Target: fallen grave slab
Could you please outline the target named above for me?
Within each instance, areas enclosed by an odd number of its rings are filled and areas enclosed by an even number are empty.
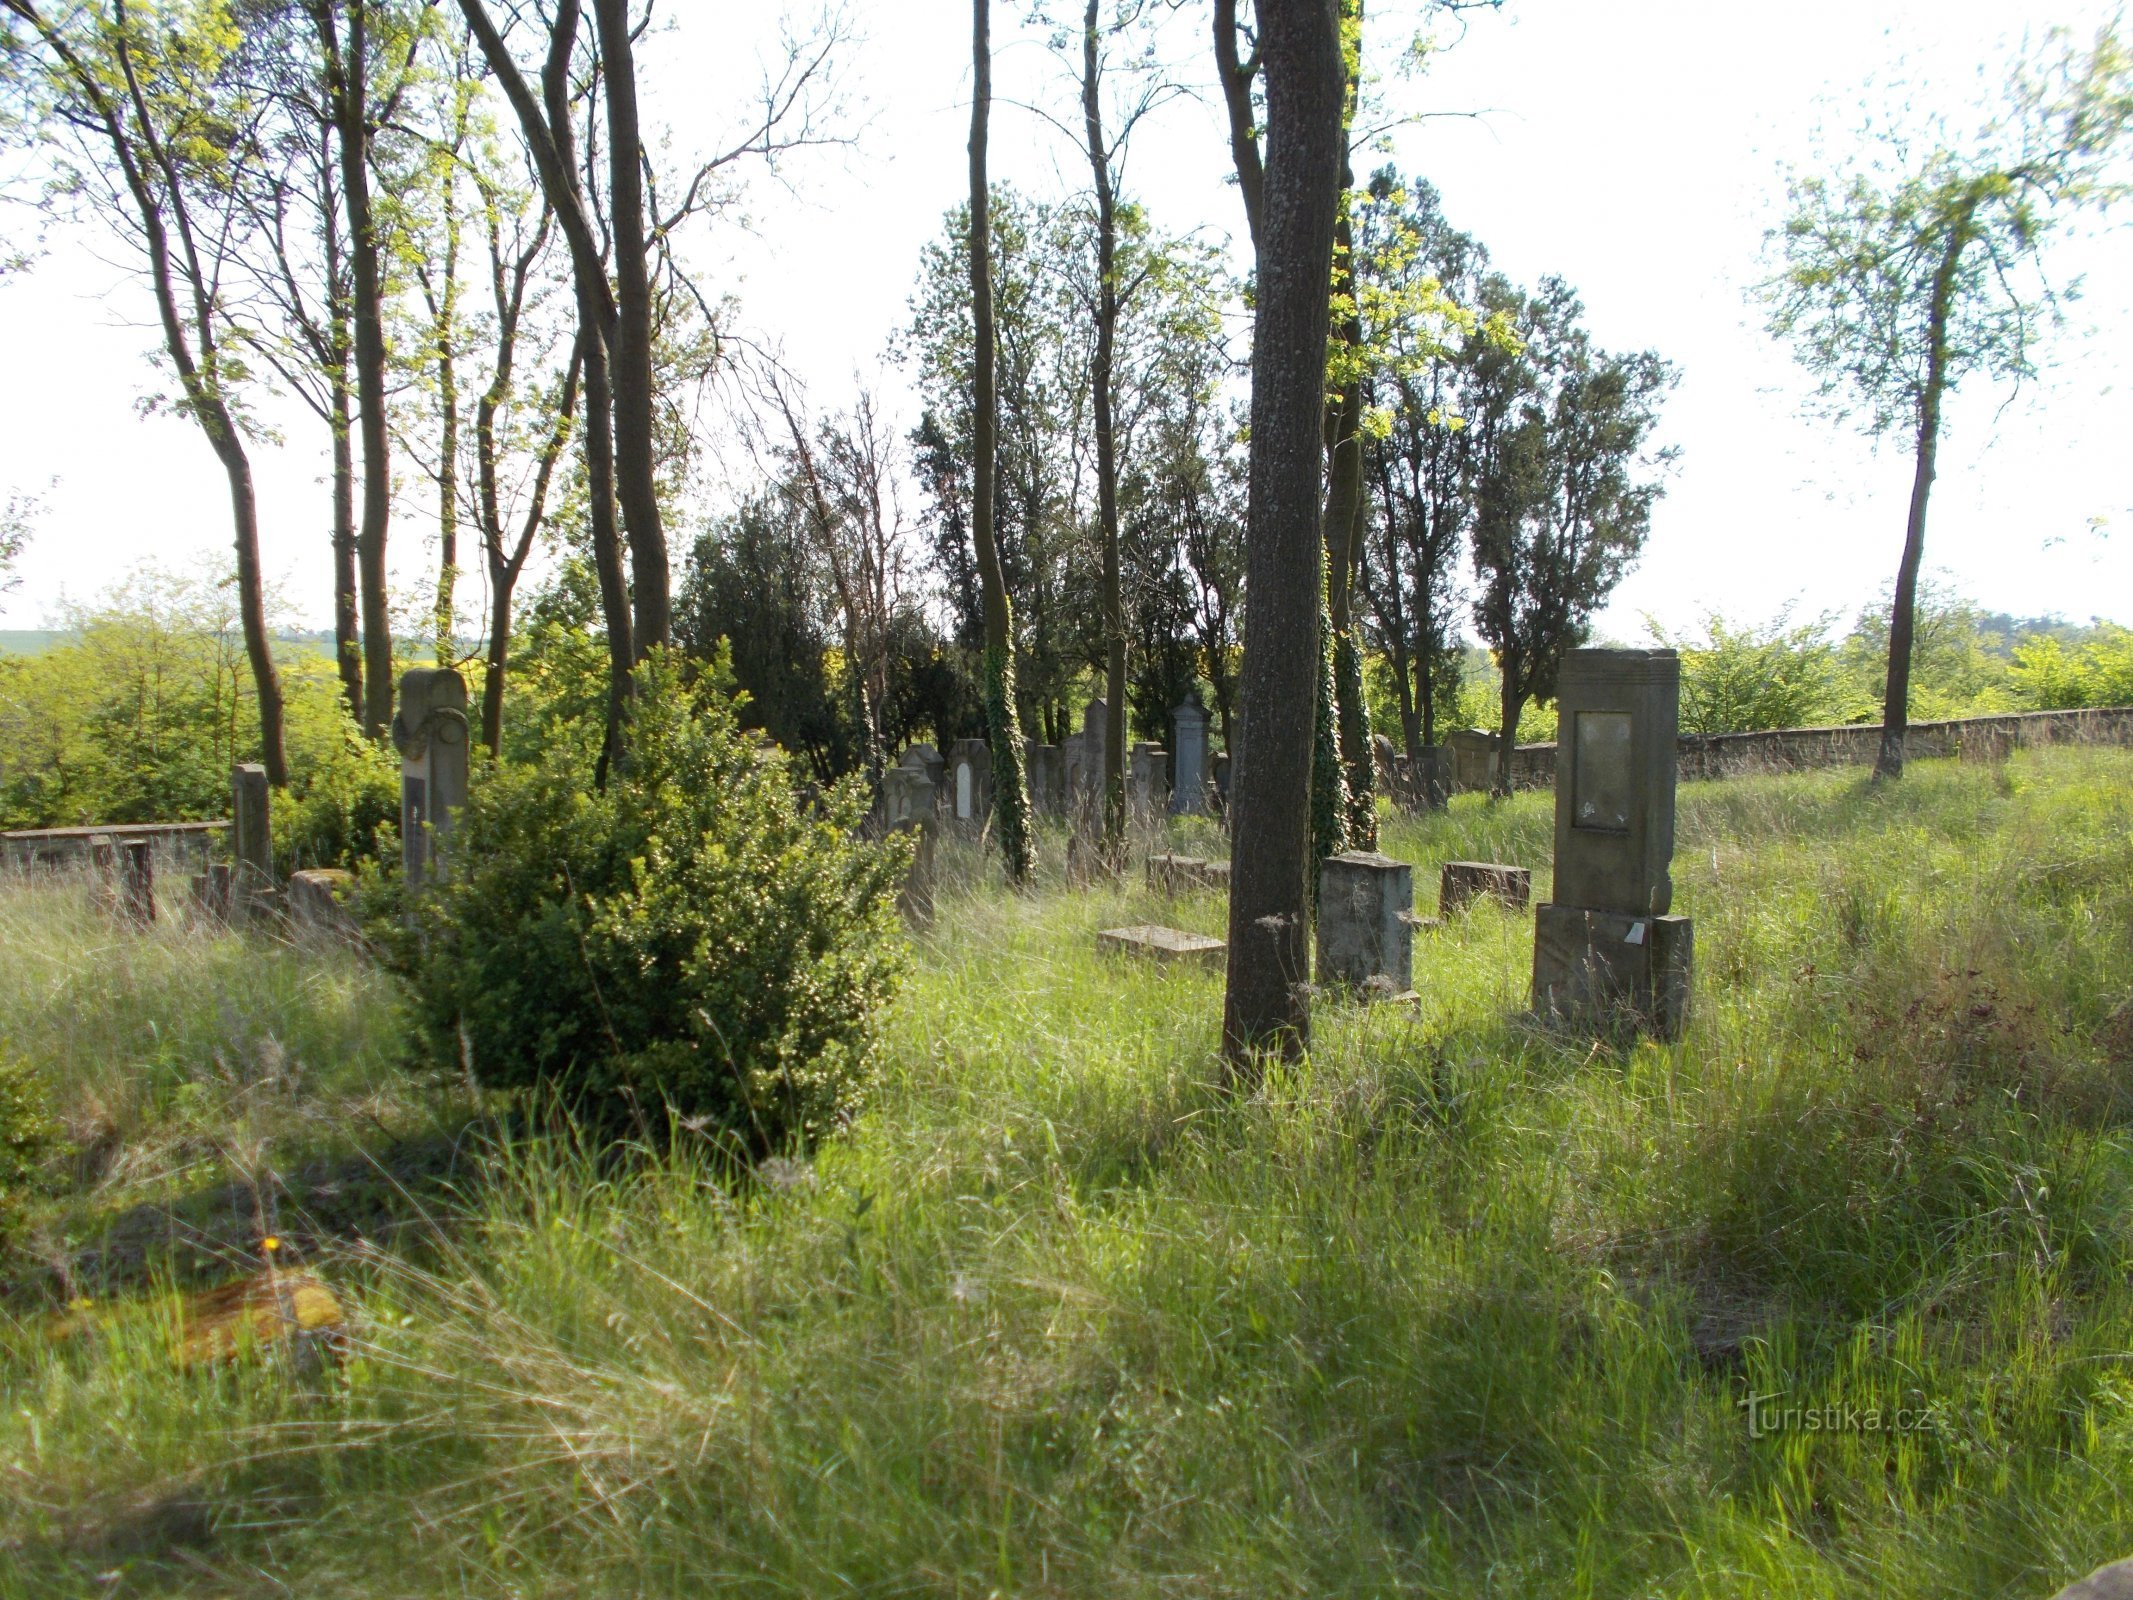
[[[1531,902],[1531,874],[1529,869],[1505,864],[1450,860],[1443,865],[1440,881],[1440,916],[1447,917],[1479,898],[1494,898],[1513,910],[1526,910]]]
[[[1226,952],[1226,941],[1214,937],[1157,925],[1136,925],[1099,931],[1098,947],[1106,952],[1128,954],[1166,964],[1184,961],[1195,961],[1211,964],[1220,963]]]

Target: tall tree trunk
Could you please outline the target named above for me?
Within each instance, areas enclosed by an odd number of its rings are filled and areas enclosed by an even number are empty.
[[[1346,834],[1357,847],[1375,848],[1374,772],[1354,601],[1360,555],[1363,497],[1362,417],[1366,359],[1353,254],[1353,230],[1347,193],[1353,186],[1353,175],[1345,149],[1358,90],[1358,65],[1350,63],[1344,87],[1344,151],[1340,179],[1343,198],[1337,215],[1333,260],[1333,293],[1344,305],[1334,327],[1345,352],[1340,363],[1346,374],[1338,397],[1330,397],[1324,415],[1327,468],[1324,523],[1335,717],[1345,788]],[[1363,0],[1347,0],[1343,8],[1360,25]]]
[[[456,656],[456,618],[455,595],[458,565],[460,410],[457,363],[460,238],[457,173],[449,172],[444,200],[445,245],[441,296],[434,309],[435,358],[439,388],[440,427],[438,488],[439,558],[433,625],[435,658],[440,667],[450,666]],[[458,131],[463,144],[466,130],[463,125]]]
[[[594,0],[593,8],[602,51],[609,137],[610,200],[616,281],[616,323],[609,353],[614,401],[616,490],[627,531],[635,606],[634,643],[638,655],[669,640],[671,632],[668,553],[657,490],[650,275],[644,211],[643,156],[628,0]]]
[[[1264,171],[1251,98],[1252,84],[1259,70],[1260,56],[1256,48],[1249,58],[1239,58],[1238,49],[1237,0],[1214,0],[1214,46],[1224,101],[1233,160],[1246,215],[1248,233],[1256,253],[1260,246],[1263,205]],[[1256,6],[1256,0],[1246,0],[1246,4]]]
[[[1507,659],[1501,676],[1500,727],[1495,779],[1491,791],[1493,797],[1499,799],[1508,798],[1511,792],[1511,771],[1512,757],[1517,745],[1517,730],[1526,696],[1520,674]]]
[[[601,782],[622,752],[636,654],[617,508],[613,398],[609,360],[610,337],[619,320],[579,175],[573,126],[571,64],[581,12],[579,0],[558,0],[551,24],[538,101],[481,0],[460,0],[461,12],[517,116],[540,175],[544,194],[569,247],[579,320],[579,358],[582,363],[585,406],[584,439],[588,489],[588,513],[610,660],[608,724],[598,771]]]
[[[1036,862],[1025,761],[1015,694],[1012,618],[995,536],[994,513],[998,412],[995,378],[995,316],[991,279],[987,145],[990,99],[989,0],[973,0],[973,52],[974,88],[969,153],[970,212],[968,254],[974,325],[974,407],[973,536],[981,583],[985,634],[984,690],[994,783],[995,819],[1010,881],[1025,883]]]
[[[1271,1047],[1294,1056],[1309,1042],[1308,872],[1310,771],[1319,664],[1323,550],[1319,530],[1329,273],[1343,149],[1344,73],[1336,7],[1328,0],[1262,0],[1260,10],[1269,125],[1252,367],[1245,648],[1240,697],[1249,746],[1232,778],[1234,856],[1223,1046],[1235,1079],[1254,1078],[1257,1052]]]
[[[355,511],[353,409],[349,378],[345,319],[336,318],[334,335],[341,359],[331,378],[334,525],[332,534],[336,661],[350,716],[359,728],[364,724],[363,661],[358,619],[357,538]]]
[[[1966,210],[1955,222],[1936,272],[1929,306],[1927,375],[1920,401],[1913,488],[1891,612],[1882,733],[1874,775],[1877,780],[1902,777],[1908,728],[1908,697],[1915,628],[1915,608],[1930,493],[1936,473],[1937,440],[1946,374],[1947,326],[1955,274],[1970,235],[1970,214]]]
[[[367,21],[369,0],[349,0],[347,39],[343,45],[335,20],[333,0],[311,0],[338,137],[343,195],[348,214],[356,384],[363,461],[361,521],[357,541],[364,664],[364,728],[369,737],[381,738],[393,715],[393,646],[387,584],[387,543],[390,513],[390,475],[381,250],[371,193]]]
[[[1105,834],[1114,855],[1123,852],[1126,832],[1126,700],[1127,636],[1123,596],[1113,398],[1114,347],[1119,310],[1117,287],[1115,197],[1102,120],[1100,91],[1099,0],[1087,0],[1084,29],[1083,103],[1087,152],[1097,206],[1098,285],[1091,381],[1103,560],[1103,623],[1106,646],[1106,695],[1109,708],[1104,756]]]

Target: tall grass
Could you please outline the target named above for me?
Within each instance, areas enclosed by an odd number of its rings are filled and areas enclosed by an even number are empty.
[[[2037,1596],[2133,1544],[2133,1177],[2125,1081],[2133,1049],[2133,758],[2105,750],[2024,754],[2004,773],[1923,762],[1892,788],[1837,773],[1684,788],[1676,906],[1697,918],[1698,1010],[1682,1044],[1607,1047],[1526,1024],[1531,922],[1484,904],[1424,938],[1414,1008],[1321,1004],[1311,1060],[1240,1101],[1215,1089],[1220,974],[1127,965],[1096,954],[1097,928],[1149,919],[1220,932],[1218,900],[1156,901],[1134,881],[1006,894],[978,851],[946,850],[937,924],[893,1020],[890,1069],[875,1111],[810,1164],[773,1163],[737,1192],[688,1151],[624,1161],[497,1130],[456,1204],[400,1248],[321,1241],[319,1267],[349,1292],[360,1339],[343,1365],[173,1370],[164,1300],[122,1301],[95,1337],[52,1342],[27,1292],[1,1336],[0,1594],[125,1593],[958,1595]],[[1386,840],[1428,886],[1445,858],[1546,862],[1547,796],[1390,825]],[[321,1036],[397,1025],[360,968],[325,965],[353,1010]],[[144,1015],[197,1003],[199,950],[176,953]],[[0,1015],[17,1042],[38,1040],[39,988],[10,985]],[[382,1048],[328,1053],[347,1084],[388,1085]],[[167,1113],[151,1098],[128,1136],[153,1143]]]

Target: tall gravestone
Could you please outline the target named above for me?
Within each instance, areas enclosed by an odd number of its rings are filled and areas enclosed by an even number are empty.
[[[955,741],[949,750],[948,779],[950,794],[950,814],[957,823],[980,828],[990,815],[992,778],[989,747],[984,740],[970,738]]]
[[[1663,1038],[1678,1038],[1687,1018],[1694,939],[1689,918],[1671,915],[1679,687],[1679,660],[1672,650],[1581,650],[1568,652],[1559,677],[1554,888],[1551,902],[1537,908],[1533,993],[1535,1010],[1572,1023],[1645,1028]]]
[[[1207,791],[1210,775],[1207,737],[1208,715],[1195,690],[1171,712],[1173,770],[1170,809],[1177,814],[1200,815],[1207,810]]]
[[[1129,815],[1140,821],[1152,820],[1169,807],[1169,754],[1160,746],[1143,740],[1132,747],[1129,760],[1128,793]]]
[[[413,669],[402,676],[392,737],[402,759],[401,834],[405,880],[410,890],[418,889],[437,867],[441,848],[468,793],[469,729],[467,716],[468,698],[464,680],[454,669]]]
[[[231,833],[233,860],[228,906],[231,919],[242,923],[262,913],[271,903],[275,885],[269,815],[269,783],[265,767],[259,763],[235,766],[232,776],[232,822]]]
[[[1039,815],[1055,815],[1060,809],[1058,794],[1060,783],[1061,751],[1058,746],[1028,741],[1026,745],[1026,768],[1032,806]]]

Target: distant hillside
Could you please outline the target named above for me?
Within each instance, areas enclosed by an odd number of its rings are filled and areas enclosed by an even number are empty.
[[[71,638],[67,630],[0,629],[0,655],[38,655]],[[334,648],[332,634],[326,631],[313,632],[287,632],[276,636],[277,643],[294,646],[331,657]]]

